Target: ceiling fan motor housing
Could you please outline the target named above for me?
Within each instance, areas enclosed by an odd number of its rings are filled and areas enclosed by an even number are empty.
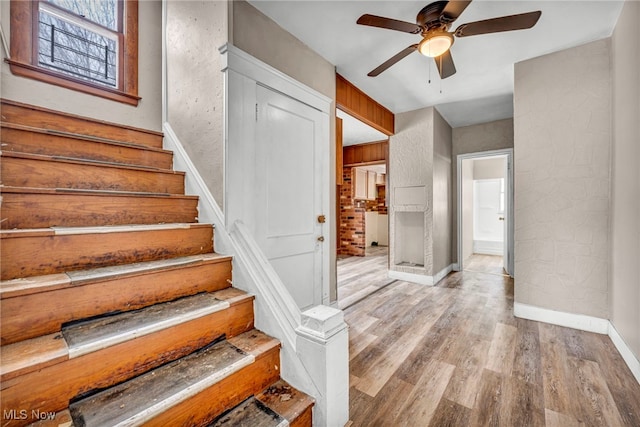
[[[416,18],[416,23],[422,27],[425,31],[433,28],[440,27],[444,26],[446,31],[446,23],[441,21],[442,12],[448,3],[448,1],[436,1],[424,7],[418,14]]]

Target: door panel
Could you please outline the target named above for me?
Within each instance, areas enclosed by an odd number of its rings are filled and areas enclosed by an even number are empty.
[[[256,240],[294,298],[299,307],[303,309],[322,303],[322,254],[324,243],[317,240],[322,234],[322,226],[316,218],[322,213],[321,175],[321,135],[320,126],[322,117],[320,112],[300,102],[261,86],[257,86],[258,111],[256,133],[256,190],[259,207],[256,220]]]

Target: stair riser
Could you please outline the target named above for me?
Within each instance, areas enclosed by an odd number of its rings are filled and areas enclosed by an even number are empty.
[[[112,312],[133,310],[203,292],[213,292],[228,287],[231,276],[231,260],[224,262],[191,266],[179,269],[167,270],[82,285],[73,285],[69,287],[52,291],[21,296],[2,300],[1,322],[2,345],[61,331],[61,324]],[[230,328],[234,331],[240,331],[248,319],[238,320],[233,319]]]
[[[252,364],[184,402],[168,409],[161,415],[144,424],[146,426],[156,426],[161,427],[183,425],[202,425],[210,422],[223,412],[236,406],[248,397],[257,393],[278,379],[280,374],[280,364],[278,348],[270,351]]]
[[[136,224],[181,223],[197,222],[197,199],[158,197],[136,197],[130,196],[58,194],[10,193],[4,192],[2,201],[1,216],[4,220],[0,225],[1,229],[12,229],[43,228],[62,225],[67,227]]]
[[[12,102],[2,101],[2,120],[6,122],[28,126],[92,136],[119,141],[132,143],[157,148],[162,148],[162,135],[159,133],[146,131],[129,127],[116,125],[43,109],[31,106],[22,105]]]
[[[109,266],[121,264],[164,259],[175,257],[201,254],[213,252],[213,229],[209,227],[111,233],[98,233],[67,235],[50,235],[3,238],[1,258],[2,264],[2,280],[57,273],[68,271]]]
[[[80,139],[76,138],[68,138],[63,136],[36,132],[31,132],[26,130],[3,127],[1,136],[2,144],[2,150],[6,152],[16,152],[76,158],[102,161],[167,169],[172,169],[172,154],[168,152],[157,151]]]
[[[84,164],[24,158],[3,157],[1,178],[4,185],[18,187],[85,189],[178,194],[184,194],[184,173],[168,173],[135,169],[118,168],[92,164]]]
[[[102,388],[106,388],[141,374],[168,362],[181,358],[206,345],[221,335],[229,332],[226,325],[229,313],[225,310],[189,322],[76,358],[67,360],[61,363],[2,382],[2,411],[14,408],[27,409],[28,413],[36,409],[43,411],[59,411],[68,407],[69,400],[83,393]]]

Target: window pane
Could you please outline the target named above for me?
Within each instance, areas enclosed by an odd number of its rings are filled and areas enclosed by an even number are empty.
[[[117,32],[118,26],[117,0],[46,0],[49,2],[83,17]]]
[[[66,21],[40,10],[38,56],[39,65],[78,78],[115,87],[117,83],[116,72],[117,44],[116,40],[94,32],[88,29]]]

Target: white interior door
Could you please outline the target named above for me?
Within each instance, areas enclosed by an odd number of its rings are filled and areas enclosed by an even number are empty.
[[[500,242],[499,253],[502,254],[504,235],[504,209],[501,205],[501,184],[504,180],[496,179],[483,179],[474,181],[474,221],[473,226],[474,242]]]
[[[255,180],[257,199],[256,240],[300,308],[305,309],[322,303],[323,263],[323,252],[329,236],[323,236],[323,226],[318,218],[322,213],[322,183],[323,172],[322,143],[322,112],[294,99],[261,86],[257,86],[257,113],[255,165],[256,176]]]

